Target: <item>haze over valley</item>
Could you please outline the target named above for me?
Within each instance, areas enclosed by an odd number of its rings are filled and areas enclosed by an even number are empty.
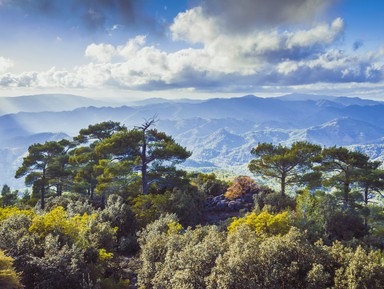
[[[193,153],[183,166],[193,170],[208,171],[222,170],[237,173],[247,173],[246,166],[251,158],[250,150],[260,142],[288,145],[296,141],[307,141],[325,146],[347,146],[366,153],[373,159],[384,159],[384,102],[355,98],[312,95],[298,95],[290,94],[275,98],[262,98],[252,95],[230,98],[219,98],[197,101],[187,100],[149,99],[142,103],[133,103],[123,106],[105,106],[99,101],[72,95],[41,95],[7,99],[9,105],[18,113],[0,115],[0,161],[1,173],[0,183],[6,183],[19,188],[24,186],[22,180],[15,180],[14,175],[30,144],[75,137],[81,129],[93,124],[109,120],[118,121],[130,128],[140,125],[144,120],[155,116],[157,120],[156,128],[167,133]],[[43,98],[45,105],[40,105]],[[29,112],[21,112],[27,108]]]

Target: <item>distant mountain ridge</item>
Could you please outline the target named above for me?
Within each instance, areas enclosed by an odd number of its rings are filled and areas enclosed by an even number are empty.
[[[289,94],[281,96],[276,98],[283,100],[284,101],[303,101],[308,100],[318,102],[330,102],[337,103],[343,106],[356,105],[372,105],[383,104],[383,102],[367,99],[363,99],[356,97],[352,97],[338,96],[340,97],[325,95],[318,95],[298,94]]]
[[[146,119],[157,117],[157,128],[170,134],[180,143],[194,153],[186,163],[189,167],[212,169],[222,168],[229,169],[236,166],[243,166],[251,160],[250,150],[260,142],[282,143],[288,145],[294,141],[305,140],[327,146],[336,145],[344,145],[367,152],[375,158],[382,158],[384,151],[384,102],[354,98],[341,98],[330,96],[290,95],[274,98],[262,98],[251,95],[242,97],[209,99],[204,101],[181,100],[164,101],[160,99],[148,100],[145,105],[123,106],[114,107],[106,106],[93,106],[81,107],[81,102],[76,103],[80,107],[70,110],[58,111],[22,112],[0,116],[0,164],[3,169],[0,176],[0,183],[10,183],[9,179],[13,177],[15,168],[30,144],[60,137],[72,137],[82,128],[92,124],[108,120],[118,121],[130,128],[140,124]],[[53,105],[47,102],[46,107]],[[44,97],[48,100],[54,98]]]
[[[38,95],[32,95],[12,97],[0,97],[0,115],[22,112],[31,112],[54,111],[72,110],[79,107],[90,106],[102,106],[107,104],[106,102],[85,97],[67,94],[42,94]]]

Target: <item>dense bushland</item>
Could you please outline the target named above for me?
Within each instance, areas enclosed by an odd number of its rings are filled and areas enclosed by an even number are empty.
[[[19,193],[5,185],[1,191],[0,226],[0,288],[7,288],[148,288],[384,288],[384,214],[381,192],[384,188],[384,174],[380,162],[372,161],[363,154],[340,147],[324,148],[305,142],[297,142],[288,147],[262,143],[251,150],[254,157],[249,166],[250,171],[270,182],[277,182],[280,188],[277,192],[245,176],[240,176],[229,182],[218,179],[214,174],[188,173],[178,169],[177,165],[191,154],[167,135],[154,129],[154,120],[149,120],[139,127],[129,130],[118,123],[107,122],[89,126],[73,139],[32,145],[16,175],[25,178],[26,185],[31,187],[31,192]],[[232,218],[220,219],[214,224],[206,224],[207,216],[221,213],[206,209],[206,199],[216,197],[225,198],[233,202],[240,202],[247,196],[253,198],[253,208],[230,211]]]

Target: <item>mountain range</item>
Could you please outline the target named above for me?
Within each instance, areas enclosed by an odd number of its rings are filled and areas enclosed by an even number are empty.
[[[158,120],[156,124],[157,128],[173,136],[177,142],[185,146],[193,153],[184,166],[195,170],[212,170],[219,169],[245,172],[246,164],[251,160],[250,150],[260,142],[282,143],[286,145],[299,140],[305,140],[327,146],[347,146],[367,153],[374,159],[384,159],[384,102],[355,98],[313,95],[293,94],[275,98],[262,98],[251,95],[233,98],[218,98],[198,101],[185,99],[173,100],[156,98],[124,105],[106,106],[101,102],[73,95],[40,95],[6,99],[8,106],[0,106],[0,184],[6,183],[14,187],[23,187],[22,182],[14,180],[13,176],[29,146],[34,143],[73,137],[80,129],[92,124],[108,120],[120,121],[129,128],[142,123],[147,119],[154,117]],[[14,107],[13,113],[4,114],[9,107]],[[0,97],[0,104],[5,103]]]

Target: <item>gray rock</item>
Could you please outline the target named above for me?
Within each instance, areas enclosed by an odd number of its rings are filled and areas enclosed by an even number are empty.
[[[212,198],[212,202],[217,204],[221,201],[225,199],[225,197],[222,193],[221,195],[219,195],[215,197]]]
[[[224,200],[222,200],[218,202],[216,206],[217,209],[220,210],[225,210],[228,206],[226,201]]]

